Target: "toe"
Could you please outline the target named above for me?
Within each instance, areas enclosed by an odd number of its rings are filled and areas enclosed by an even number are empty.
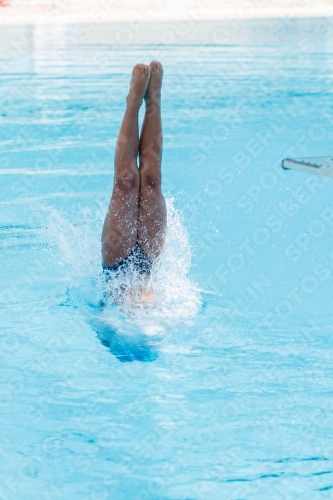
[[[161,63],[155,60],[150,63],[150,67],[153,75],[158,75],[162,73],[163,73],[163,68]]]
[[[145,65],[141,63],[137,63],[139,64],[136,64],[133,70],[135,73],[139,75],[144,73],[145,69]]]
[[[150,67],[151,71],[154,73],[156,71],[157,67],[157,61],[153,60],[152,62],[151,60]]]
[[[133,69],[133,74],[136,74],[140,73],[140,64],[136,64]]]

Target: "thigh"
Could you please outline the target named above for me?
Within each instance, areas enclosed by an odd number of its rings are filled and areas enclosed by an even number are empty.
[[[163,249],[165,241],[165,237],[167,221],[166,203],[161,189],[160,182],[155,183],[148,182],[144,182],[141,180],[140,190],[139,213],[138,236],[137,240],[142,249],[153,259],[157,258]]]
[[[138,206],[139,198],[139,179],[130,189],[124,189],[116,183],[112,195],[108,211],[105,220],[102,235],[102,256],[103,264],[107,267],[112,266],[124,259],[130,252],[135,245],[137,240],[139,210]]]

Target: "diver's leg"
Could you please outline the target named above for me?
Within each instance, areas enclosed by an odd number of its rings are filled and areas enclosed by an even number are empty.
[[[161,91],[163,72],[162,66],[159,62],[153,61],[150,65],[150,78],[147,91],[145,98],[146,102],[146,110],[140,138],[140,145],[139,149],[140,161],[140,191],[139,212],[138,243],[149,256],[154,260],[161,252],[164,245],[167,217],[165,200],[161,188],[161,176],[162,144],[163,140],[162,131],[161,108]]]
[[[115,156],[115,168],[113,192],[104,224],[102,234],[102,256],[103,264],[108,267],[115,265],[127,256],[135,245],[137,238],[138,212],[140,179],[137,164],[137,159],[139,147],[138,118],[138,113],[148,86],[150,70],[148,66],[139,63],[133,69],[126,109],[117,140]]]

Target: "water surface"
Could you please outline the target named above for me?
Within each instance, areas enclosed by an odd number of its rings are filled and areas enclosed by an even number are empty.
[[[1,73],[0,159],[1,317],[1,496],[5,499],[154,499],[159,500],[329,498],[332,481],[332,276],[333,266],[331,182],[298,172],[283,172],[280,167],[282,157],[332,155],[332,23],[318,19],[162,25],[77,26],[1,28],[6,43],[0,57]],[[112,186],[113,154],[131,67],[138,61],[148,62],[157,57],[165,66],[163,186],[169,209],[168,252],[164,261],[164,273],[158,284],[165,301],[155,310],[130,317],[111,306],[102,309],[98,306],[101,292],[99,237]]]

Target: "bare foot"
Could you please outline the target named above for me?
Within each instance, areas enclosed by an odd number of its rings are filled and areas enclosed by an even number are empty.
[[[141,105],[144,97],[147,91],[149,80],[150,74],[150,70],[148,65],[141,64],[137,64],[133,69],[131,78],[130,85],[129,93],[127,99],[128,100],[136,102]]]
[[[161,98],[161,94],[162,80],[164,71],[161,63],[157,61],[152,61],[150,64],[150,77],[148,86],[147,91],[145,97],[147,104],[160,104]]]

